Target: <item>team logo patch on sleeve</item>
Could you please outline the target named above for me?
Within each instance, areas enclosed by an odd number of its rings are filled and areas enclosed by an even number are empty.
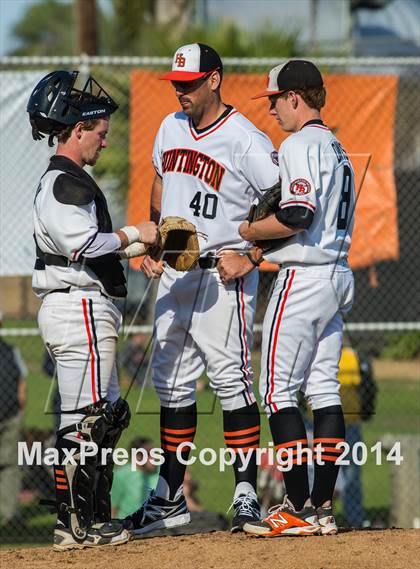
[[[270,156],[273,163],[277,166],[279,166],[278,153],[277,151],[273,151]]]
[[[295,180],[291,182],[290,187],[290,193],[294,195],[300,196],[305,195],[311,192],[311,184],[306,180],[301,178]]]

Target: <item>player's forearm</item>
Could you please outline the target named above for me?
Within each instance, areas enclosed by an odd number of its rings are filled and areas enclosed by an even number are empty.
[[[80,252],[84,256],[82,257],[91,258],[98,257],[104,255],[115,252],[121,248],[122,240],[116,231],[115,233],[97,233],[95,237],[91,243]],[[126,237],[124,233],[125,239]]]
[[[157,224],[159,224],[161,212],[160,209],[154,208],[156,207],[151,206],[150,211],[150,220],[156,223]]]
[[[160,219],[161,211],[162,189],[162,180],[157,173],[153,182],[151,194],[150,211],[150,220],[158,224]]]
[[[76,255],[73,254],[73,260],[76,261],[82,256],[86,258],[93,258],[109,254],[124,249],[133,243],[135,243],[141,240],[140,232],[136,226],[126,226],[112,233],[98,233],[87,241],[85,245],[78,251]]]
[[[219,260],[217,268],[223,284],[228,284],[234,280],[234,279],[243,277],[259,266],[262,261],[262,249],[256,247],[240,253],[230,250],[222,251],[218,252]]]
[[[250,224],[246,222],[242,223],[240,229],[240,234],[242,238],[250,242],[262,240],[266,240],[278,238],[285,238],[302,231],[302,229],[290,228],[278,221],[274,214],[262,220],[257,221]]]

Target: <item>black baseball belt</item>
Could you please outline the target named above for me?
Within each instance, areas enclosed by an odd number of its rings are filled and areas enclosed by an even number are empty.
[[[205,257],[200,257],[198,263],[199,267],[202,269],[211,269],[216,268],[217,265],[219,261],[219,257],[211,256],[207,256]]]

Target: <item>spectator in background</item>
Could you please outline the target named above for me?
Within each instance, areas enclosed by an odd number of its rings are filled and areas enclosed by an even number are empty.
[[[151,462],[150,457],[144,465],[139,465],[133,470],[130,462],[126,465],[119,467],[114,470],[114,476],[111,495],[112,505],[112,516],[118,518],[124,517],[132,513],[133,509],[140,500],[146,500],[150,494],[151,490],[155,488],[157,483],[159,468]],[[190,512],[203,512],[203,508],[197,496],[198,485],[187,470],[184,481],[184,493]],[[152,440],[148,438],[141,438],[140,437],[132,440],[129,446],[129,452],[133,449],[143,449],[149,453],[152,448]]]
[[[340,382],[342,405],[346,426],[346,441],[349,445],[349,453],[347,457],[351,464],[342,467],[342,474],[344,483],[342,499],[346,521],[350,527],[362,527],[367,524],[363,502],[363,491],[360,465],[354,463],[352,453],[354,445],[358,442],[363,441],[362,422],[371,419],[375,412],[377,389],[377,385],[373,377],[371,362],[362,354],[349,347],[343,347],[338,377]]]
[[[52,401],[53,425],[54,433],[58,432],[60,425],[61,403],[61,399],[58,387],[56,371],[56,364],[51,356],[47,350],[44,350],[44,354],[42,366],[43,372],[51,378],[54,382],[54,389]]]
[[[17,444],[20,438],[22,421],[26,400],[26,383],[27,369],[21,357],[18,349],[8,344],[0,336],[0,517],[1,523],[6,524],[14,521],[17,517],[18,496],[20,491],[22,478],[22,467],[17,465]],[[0,328],[3,322],[3,316],[0,311]]]
[[[187,505],[190,512],[203,512],[204,509],[197,495],[199,487],[199,483],[191,477],[190,471],[186,470],[184,478],[183,486],[183,490]]]
[[[159,468],[151,462],[149,454],[147,461],[144,465],[137,465],[134,471],[130,461],[126,465],[115,468],[111,494],[112,512],[112,516],[121,519],[132,513],[137,506],[138,503],[142,503],[149,495],[151,490],[156,487]],[[148,438],[134,438],[129,445],[129,453],[133,448],[138,449],[144,448],[149,453],[152,448],[152,441]]]

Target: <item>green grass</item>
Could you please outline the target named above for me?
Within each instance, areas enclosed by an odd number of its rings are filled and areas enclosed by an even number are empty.
[[[376,414],[370,422],[365,423],[363,431],[366,444],[370,448],[385,435],[391,434],[396,443],[405,435],[420,435],[420,383],[412,380],[386,380],[379,384],[378,402]],[[383,464],[378,467],[375,463],[373,454],[369,454],[367,463],[363,466],[363,483],[366,507],[389,509],[391,494],[391,468],[399,468],[386,461],[386,452],[382,454]],[[419,483],[413,479],[413,484]],[[404,444],[401,451],[404,452]]]
[[[419,419],[420,415],[420,386],[418,382],[396,378],[394,382],[389,380],[380,382],[376,415],[368,422],[363,424],[363,437],[369,448],[386,434],[392,434],[396,441],[402,435],[420,433]],[[43,347],[39,337],[9,338],[12,343],[18,345],[29,369],[28,388],[28,402],[25,419],[26,428],[51,429],[53,424],[53,417],[50,412],[49,398],[51,394],[52,381],[42,373],[41,366]],[[136,386],[132,389],[128,398],[133,415],[129,428],[123,433],[119,446],[128,446],[131,439],[137,436],[146,436],[151,438],[156,446],[159,446],[159,403],[152,387],[148,386],[142,393]],[[225,513],[230,505],[233,488],[233,474],[229,466],[225,472],[219,472],[218,464],[211,466],[205,466],[197,462],[189,468],[192,475],[199,483],[198,495],[204,507],[209,510]],[[198,427],[195,442],[197,449],[193,455],[198,457],[199,449],[210,447],[215,449],[224,448],[222,421],[222,413],[218,402],[210,391],[198,393]],[[381,466],[374,464],[374,456],[369,453],[367,464],[362,467],[365,502],[366,508],[385,512],[389,511],[391,494],[390,477],[390,466],[385,460]],[[34,537],[34,543],[49,539],[54,517],[44,510],[36,506],[22,508],[22,515],[27,517],[28,525]],[[267,417],[262,416],[262,447],[270,440]],[[0,541],[20,542],[19,535],[14,539],[9,527],[7,532],[0,531]]]
[[[418,386],[412,381],[385,381],[380,384],[377,413],[370,422],[364,424],[363,431],[364,440],[369,449],[385,434],[390,433],[394,435],[397,442],[399,435],[419,433],[419,419]],[[159,403],[153,389],[149,386],[142,392],[136,387],[131,390],[128,400],[133,414],[130,426],[123,434],[119,446],[128,447],[130,440],[138,435],[150,437],[159,447]],[[219,473],[218,466],[206,466],[198,463],[190,467],[191,473],[200,483],[199,496],[206,508],[216,511],[226,511],[230,503],[233,485],[233,478],[231,470]],[[193,454],[198,457],[199,449],[210,447],[215,449],[224,448],[222,422],[222,413],[218,402],[209,390],[198,394],[198,425],[195,443],[198,449]],[[390,490],[389,471],[390,465],[384,460],[382,466],[377,466],[374,461],[374,455],[369,452],[367,464],[362,468],[367,507],[389,508]],[[32,377],[28,385],[28,396],[31,403],[28,407],[26,422],[27,426],[42,428],[51,428],[52,416],[44,411],[52,382],[40,373]],[[262,416],[262,445],[266,444],[270,439],[267,419]]]

